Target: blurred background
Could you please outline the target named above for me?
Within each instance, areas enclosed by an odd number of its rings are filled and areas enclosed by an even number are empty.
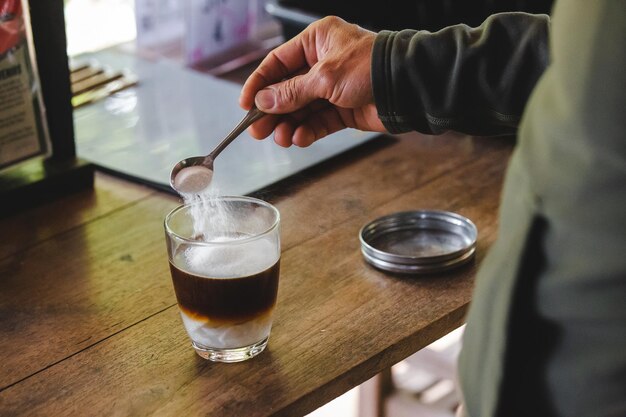
[[[187,48],[187,60],[193,61],[193,41],[199,41],[206,54],[215,54],[250,40],[271,38],[280,33],[289,39],[314,19],[333,14],[372,30],[399,30],[407,28],[435,31],[449,25],[461,23],[476,27],[488,16],[494,13],[508,11],[520,11],[549,14],[553,0],[392,0],[369,2],[354,0],[189,0],[66,0],[65,5],[68,46],[68,54],[72,56],[128,42],[136,42],[139,49],[149,49],[166,54],[182,54]],[[200,40],[198,35],[207,35]]]
[[[208,128],[197,121],[205,118],[202,113],[192,117],[199,106],[196,100],[188,112],[180,103],[188,99],[180,94],[193,95],[203,82],[209,83],[205,96],[217,103],[222,96],[235,100],[238,87],[218,84],[229,81],[241,82],[245,75],[270,50],[320,17],[333,14],[372,30],[413,28],[434,31],[449,25],[461,23],[476,27],[493,12],[520,11],[549,14],[553,0],[391,0],[368,2],[353,0],[281,0],[65,0],[67,50],[71,62],[74,93],[74,108],[93,107],[75,112],[76,139],[80,155],[109,171],[125,169],[124,155],[146,155],[145,171],[122,173],[158,185],[159,176],[151,176],[163,167],[168,172],[171,162],[159,156],[173,154],[171,143],[177,143],[182,155],[202,149],[195,138],[203,138]],[[456,385],[456,360],[461,347],[462,327],[390,369],[312,413],[310,417],[409,417],[452,417],[459,401]],[[102,73],[114,78],[101,80],[85,90],[76,85]],[[159,108],[163,101],[175,101],[174,108],[183,108],[174,120],[169,120],[172,108]],[[235,114],[222,114],[219,119],[236,119],[240,110],[234,106],[222,106]],[[284,163],[282,153],[273,165],[288,166],[294,159]],[[319,149],[318,160],[330,156]],[[288,168],[282,175],[298,169],[297,164]],[[204,78],[189,75],[188,70],[201,74]],[[175,91],[166,85],[183,85]],[[270,144],[266,157],[275,150]],[[196,128],[191,134],[188,127],[195,124]],[[103,129],[107,135],[107,141],[102,140]],[[306,157],[316,159],[311,151]]]

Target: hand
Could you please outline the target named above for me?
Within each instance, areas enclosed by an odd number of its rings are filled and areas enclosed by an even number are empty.
[[[269,114],[253,124],[248,131],[254,138],[263,139],[273,131],[275,142],[285,148],[293,144],[303,147],[309,146],[318,139],[347,127],[380,132],[386,131],[378,116],[373,100],[371,80],[371,55],[375,34],[336,17],[327,17],[313,23],[297,36],[270,52],[244,84],[239,101],[242,108],[250,109],[254,102],[259,109]]]

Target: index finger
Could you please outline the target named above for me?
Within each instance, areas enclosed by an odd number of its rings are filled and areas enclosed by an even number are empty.
[[[239,102],[240,106],[245,109],[250,109],[254,103],[254,98],[257,92],[267,86],[280,81],[299,71],[306,66],[312,66],[316,60],[314,52],[315,46],[315,42],[310,41],[309,29],[306,29],[293,38],[271,51],[263,60],[252,74],[248,78],[244,84],[240,95]]]

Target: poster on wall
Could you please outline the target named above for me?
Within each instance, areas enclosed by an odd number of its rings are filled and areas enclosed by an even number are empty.
[[[28,31],[29,24],[28,17],[24,12],[25,5],[19,0],[0,0],[0,169],[7,167],[25,159],[39,155],[46,154],[48,147],[47,132],[41,98],[40,86],[38,80],[35,62],[31,55],[33,50]]]

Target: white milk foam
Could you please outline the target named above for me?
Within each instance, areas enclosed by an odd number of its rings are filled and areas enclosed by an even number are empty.
[[[279,257],[274,245],[266,239],[262,238],[243,244],[232,243],[228,246],[207,247],[197,246],[187,248],[183,254],[183,265],[177,263],[185,270],[193,274],[213,278],[233,278],[250,276],[268,269],[276,263]]]
[[[207,348],[228,349],[245,347],[261,341],[266,338],[270,334],[272,323],[272,314],[270,313],[242,323],[217,326],[211,326],[203,321],[196,320],[190,317],[181,311],[181,315],[184,326],[191,340]]]

